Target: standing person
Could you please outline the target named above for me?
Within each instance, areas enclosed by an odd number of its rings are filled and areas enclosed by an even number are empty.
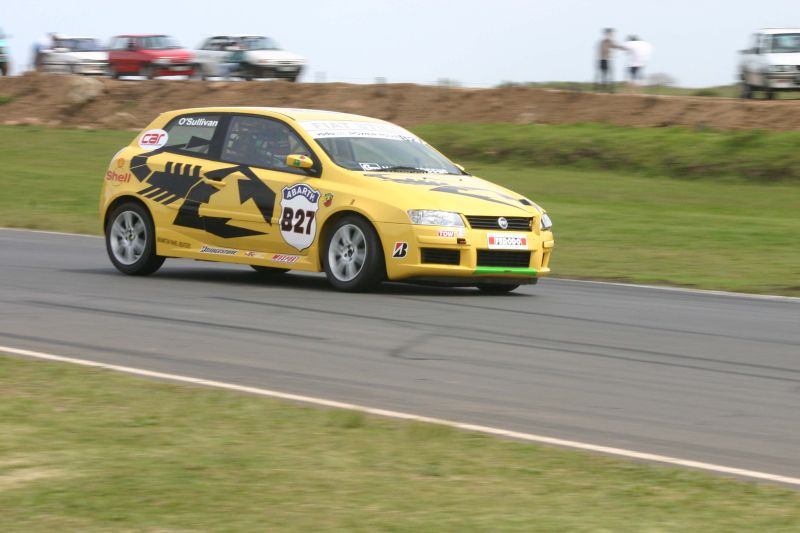
[[[1,28],[0,29],[0,71],[1,75],[6,76],[10,75],[10,69],[11,71],[9,53],[7,49],[6,37]]]
[[[614,92],[613,71],[613,67],[611,59],[613,49],[619,49],[623,50],[626,48],[614,42],[614,29],[606,27],[603,31],[603,37],[598,46],[598,69],[599,85],[595,82],[595,89],[604,88],[609,92]]]
[[[634,35],[628,37],[625,47],[628,54],[628,69],[629,73],[628,88],[630,92],[638,92],[638,89],[644,76],[644,69],[651,57],[653,48],[651,44]]]

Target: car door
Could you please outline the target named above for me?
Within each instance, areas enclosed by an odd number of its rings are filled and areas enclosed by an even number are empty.
[[[113,60],[113,66],[117,73],[128,74],[138,73],[138,63],[136,58],[137,54],[135,47],[135,39],[128,37],[120,37],[115,40],[112,56]]]
[[[319,183],[320,163],[308,145],[285,122],[269,117],[241,114],[230,115],[222,142],[220,161],[228,166],[219,170],[231,174],[236,182],[234,187],[229,186],[204,211],[208,216],[228,220],[230,225],[263,233],[231,238],[218,235],[214,244],[248,250],[297,255],[305,255],[317,239],[316,217],[320,198]],[[314,168],[308,170],[287,166],[286,157],[292,154],[307,156],[314,161]]]
[[[216,240],[264,234],[261,230],[268,225],[263,220],[257,229],[231,225],[230,218],[215,216],[219,209],[208,209],[219,200],[219,196],[238,193],[237,188],[238,175],[232,165],[219,162],[220,137],[223,132],[224,115],[219,113],[191,113],[174,118],[161,130],[149,130],[141,135],[137,143],[147,151],[131,158],[131,171],[141,184],[138,194],[148,203],[159,228],[166,228],[195,240],[205,243]]]

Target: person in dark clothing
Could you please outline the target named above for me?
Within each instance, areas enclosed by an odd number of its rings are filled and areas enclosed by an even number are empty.
[[[614,41],[614,30],[610,28],[603,29],[603,38],[598,45],[598,69],[595,80],[595,91],[603,89],[609,92],[614,92],[613,67],[611,60],[613,49],[625,50],[625,47],[618,44]]]

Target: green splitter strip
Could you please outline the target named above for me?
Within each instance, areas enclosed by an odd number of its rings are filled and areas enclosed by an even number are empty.
[[[477,275],[489,275],[508,274],[530,276],[536,277],[537,273],[536,269],[530,268],[508,267],[477,267],[473,273]]]

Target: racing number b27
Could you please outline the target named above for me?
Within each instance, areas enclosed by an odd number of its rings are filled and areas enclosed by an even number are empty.
[[[311,225],[315,215],[314,211],[298,209],[296,211],[290,207],[284,207],[281,218],[281,229],[285,232],[292,231],[295,233],[304,234],[309,234],[311,230]]]

